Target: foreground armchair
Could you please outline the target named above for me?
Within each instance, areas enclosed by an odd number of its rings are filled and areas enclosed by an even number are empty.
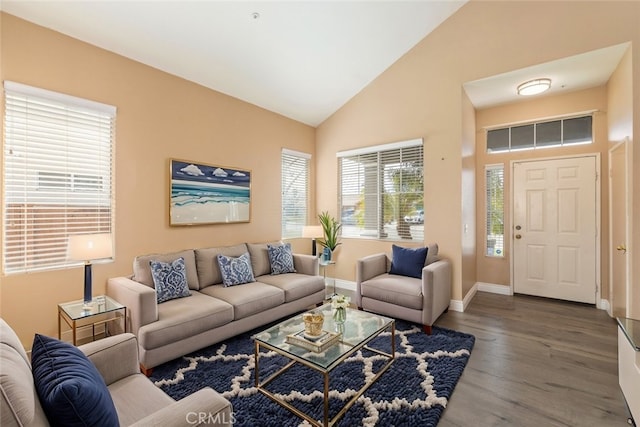
[[[426,259],[419,267],[414,277],[392,273],[392,260],[384,253],[374,254],[358,260],[356,264],[356,289],[355,302],[358,308],[380,314],[421,324],[426,333],[431,334],[432,325],[441,314],[448,310],[451,297],[451,265],[449,260],[438,258],[438,244],[432,244],[427,247]],[[394,246],[394,258],[403,251],[396,251]],[[397,264],[402,260],[394,259]]]
[[[128,333],[107,338],[78,347],[95,366],[106,384],[117,413],[119,426],[191,426],[206,425],[211,426],[232,425],[232,411],[230,402],[210,388],[205,388],[177,402],[167,395],[140,372],[137,352],[138,348],[135,336]],[[32,376],[30,360],[15,333],[4,320],[0,319],[0,426],[46,426],[50,424],[41,404]]]

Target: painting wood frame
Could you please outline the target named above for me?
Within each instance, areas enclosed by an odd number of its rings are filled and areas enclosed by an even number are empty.
[[[233,167],[221,166],[174,159],[170,159],[169,166],[170,187],[169,197],[170,203],[169,218],[171,226],[178,226],[208,224],[250,222],[251,218],[251,171]]]

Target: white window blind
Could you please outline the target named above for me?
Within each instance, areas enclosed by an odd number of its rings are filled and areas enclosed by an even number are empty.
[[[61,267],[78,263],[67,259],[67,242],[69,234],[112,233],[114,215],[112,177],[115,122],[115,107],[6,81],[5,92],[3,190],[3,270],[6,275]]]
[[[501,163],[500,165],[486,165],[485,170],[486,204],[486,250],[485,255],[493,257],[504,257],[504,167]]]
[[[423,147],[422,139],[417,139],[338,153],[339,167],[339,206],[341,213],[342,237],[371,237],[381,239],[402,239],[418,241],[424,241]]]
[[[282,218],[281,228],[282,238],[302,237],[302,229],[307,224],[310,166],[310,161],[311,157],[309,154],[283,149],[281,162],[282,190]]]

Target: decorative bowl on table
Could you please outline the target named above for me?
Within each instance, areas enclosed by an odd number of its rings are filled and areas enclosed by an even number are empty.
[[[321,335],[324,321],[324,317],[322,313],[317,313],[309,312],[303,314],[304,328],[304,335],[308,337],[316,337]]]

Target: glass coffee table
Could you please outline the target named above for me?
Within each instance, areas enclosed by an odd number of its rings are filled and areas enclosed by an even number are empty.
[[[298,333],[305,328],[301,314],[286,320],[254,336],[255,346],[255,384],[257,389],[265,395],[315,426],[333,426],[366,390],[389,368],[395,357],[395,323],[393,319],[354,309],[347,309],[346,323],[338,325],[333,321],[331,304],[327,304],[309,311],[323,313],[324,317],[323,330],[341,333],[342,337],[334,344],[319,353],[288,342],[286,336]],[[324,405],[323,420],[319,421],[268,390],[266,386],[296,363],[302,364],[323,374],[323,401]],[[333,418],[329,419],[329,373],[344,361],[363,347],[385,358],[385,362],[374,376],[368,380]],[[261,382],[259,372],[259,363],[261,348],[275,352],[291,361]],[[369,342],[385,331],[390,331],[390,353],[366,346]]]

